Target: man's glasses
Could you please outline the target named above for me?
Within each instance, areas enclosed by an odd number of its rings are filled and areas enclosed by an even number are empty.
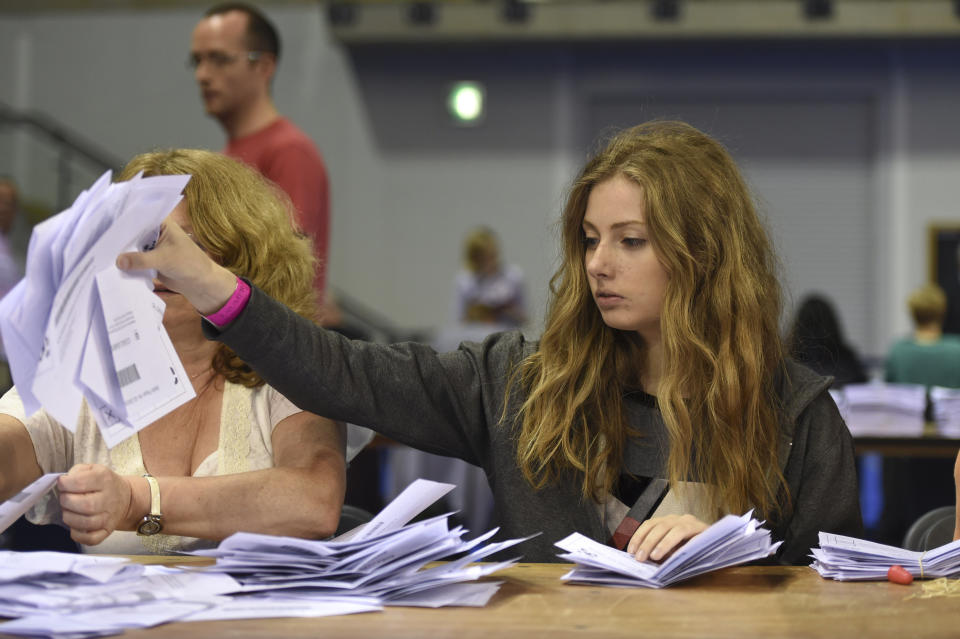
[[[224,68],[232,65],[243,58],[250,62],[257,62],[261,57],[263,52],[255,51],[249,51],[244,54],[229,54],[225,52],[216,51],[205,53],[194,53],[189,56],[186,64],[189,69],[196,69],[205,62],[209,63],[213,68]]]

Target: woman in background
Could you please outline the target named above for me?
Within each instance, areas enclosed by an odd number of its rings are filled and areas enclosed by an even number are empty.
[[[501,327],[516,327],[522,325],[526,319],[522,272],[516,266],[503,264],[500,258],[500,250],[496,235],[489,228],[477,228],[469,234],[464,243],[464,261],[465,269],[459,272],[456,279],[456,322],[492,324]]]
[[[837,313],[828,299],[820,295],[813,294],[806,297],[801,303],[797,311],[789,339],[789,352],[797,361],[806,365],[821,375],[834,377],[832,388],[841,388],[847,384],[864,383],[868,381],[868,376],[860,360],[852,348],[846,342]]]
[[[772,249],[740,173],[727,151],[713,139],[684,123],[654,122],[623,131],[585,165],[572,187],[562,218],[562,262],[551,283],[552,298],[541,340],[531,343],[518,331],[500,333],[444,354],[414,343],[384,346],[351,342],[311,324],[208,260],[174,225],[165,229],[154,251],[119,255],[120,269],[158,269],[160,282],[183,293],[203,315],[219,312],[229,299],[243,307],[227,323],[203,326],[208,335],[231,346],[273,384],[310,410],[371,428],[410,446],[472,462],[486,470],[503,536],[516,537],[543,532],[520,546],[527,561],[556,561],[555,542],[575,531],[629,550],[639,559],[660,560],[725,513],[742,513],[753,507],[781,541],[777,561],[804,564],[821,531],[853,535],[862,534],[851,438],[827,390],[829,381],[786,359],[779,334],[780,294]]]
[[[0,500],[8,498],[45,472],[69,472],[58,479],[59,500],[52,494],[27,516],[35,523],[63,522],[86,551],[125,554],[166,553],[212,546],[237,530],[313,538],[329,537],[337,527],[345,486],[344,433],[342,425],[299,409],[269,385],[227,346],[205,340],[195,311],[183,296],[155,281],[154,291],[166,304],[163,323],[195,389],[195,398],[109,450],[85,404],[72,433],[42,410],[26,417],[15,388],[0,400]],[[292,227],[287,204],[273,187],[251,169],[218,153],[194,150],[176,150],[136,156],[118,178],[128,180],[141,171],[146,175],[191,174],[184,198],[164,224],[179,229],[218,267],[244,277],[311,323],[317,315],[313,289],[314,261],[309,242]],[[159,488],[160,526],[148,525],[153,504],[152,482]]]

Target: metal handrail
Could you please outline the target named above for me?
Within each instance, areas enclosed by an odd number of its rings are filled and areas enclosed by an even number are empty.
[[[57,207],[62,210],[69,205],[71,196],[70,187],[70,160],[77,157],[92,164],[101,170],[117,170],[125,164],[111,153],[86,140],[49,116],[35,111],[18,110],[0,101],[0,126],[22,126],[29,127],[45,135],[58,146],[58,174]]]
[[[364,339],[384,343],[395,343],[405,341],[427,341],[429,331],[417,330],[405,330],[399,327],[383,313],[366,305],[339,288],[334,288],[334,297],[348,328],[357,329]]]

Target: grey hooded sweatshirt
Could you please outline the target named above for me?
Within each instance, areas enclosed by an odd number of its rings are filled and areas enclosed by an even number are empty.
[[[580,479],[571,473],[537,490],[524,478],[516,459],[516,431],[511,418],[501,424],[506,385],[513,367],[538,347],[517,332],[498,333],[479,343],[462,344],[458,350],[442,354],[417,343],[381,345],[350,340],[314,325],[252,286],[250,301],[234,322],[221,331],[204,321],[204,333],[230,347],[272,386],[305,411],[371,428],[394,440],[431,453],[463,459],[484,469],[494,495],[495,517],[503,539],[543,533],[513,549],[532,562],[558,561],[555,542],[576,531],[604,543],[610,538],[594,502],[581,496]],[[779,439],[779,461],[790,492],[790,507],[778,521],[769,521],[774,539],[783,541],[775,560],[785,564],[807,564],[810,548],[818,545],[818,531],[857,536],[863,535],[851,436],[827,390],[831,380],[789,361],[777,384],[783,406]],[[641,435],[628,443],[623,467],[632,473],[662,477],[668,447],[659,410],[635,392],[624,396],[626,418]],[[506,415],[516,415],[523,398],[513,391]]]

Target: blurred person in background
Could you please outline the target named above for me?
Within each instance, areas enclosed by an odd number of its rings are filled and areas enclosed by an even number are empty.
[[[838,315],[830,301],[822,295],[813,294],[805,297],[798,308],[788,340],[788,344],[791,353],[796,360],[822,375],[834,377],[832,388],[841,388],[847,384],[867,382],[868,377],[859,357],[850,345],[846,342]]]
[[[519,268],[511,264],[504,264],[501,260],[499,242],[494,232],[490,228],[481,227],[468,234],[464,243],[464,269],[459,272],[456,278],[456,298],[455,321],[462,323],[494,324],[503,327],[517,327],[525,323],[526,316],[523,275]]]
[[[960,337],[943,333],[943,323],[947,308],[947,298],[941,287],[930,282],[914,290],[908,298],[908,308],[914,324],[913,334],[897,341],[892,347],[887,357],[885,369],[885,378],[887,382],[920,384],[953,388],[960,388]]]
[[[929,391],[930,386],[960,388],[960,337],[943,333],[943,324],[947,310],[947,297],[940,285],[929,283],[916,288],[909,296],[907,306],[914,325],[913,333],[897,341],[888,352],[885,368],[886,382],[925,385]],[[881,540],[899,546],[910,524],[929,510],[954,503],[956,497],[950,478],[954,468],[952,460],[940,458],[885,457],[883,461],[883,484],[884,506],[879,528]],[[933,411],[928,401],[926,417],[929,422],[933,420]]]
[[[330,233],[329,186],[327,171],[321,155],[310,138],[288,119],[279,113],[272,99],[271,88],[281,53],[281,40],[276,28],[260,10],[250,4],[229,2],[210,7],[193,30],[189,60],[207,113],[217,119],[228,137],[225,153],[250,165],[279,186],[289,197],[295,209],[299,226],[311,238],[318,262],[315,286],[319,301],[324,302],[325,278]]]
[[[18,282],[23,276],[25,251],[19,250],[17,244],[12,237],[14,226],[18,219],[19,203],[19,194],[16,183],[10,177],[0,176],[0,298],[6,295]],[[0,341],[0,392],[4,392],[12,386],[12,382],[4,351]]]
[[[12,236],[18,218],[19,206],[19,194],[16,184],[10,177],[0,176],[0,299],[7,294],[23,276],[24,251],[19,249]]]

